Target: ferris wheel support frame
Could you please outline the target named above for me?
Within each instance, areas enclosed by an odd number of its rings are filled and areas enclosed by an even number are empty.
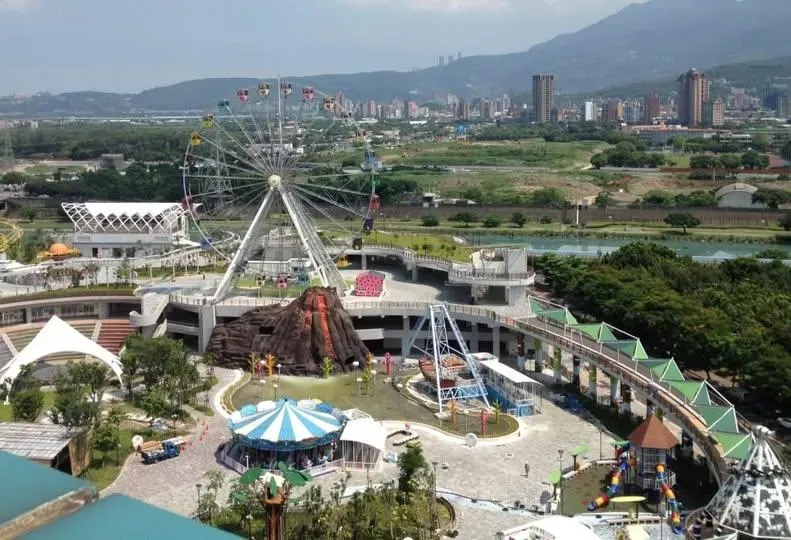
[[[281,183],[277,174],[269,178],[270,187],[256,214],[211,299],[213,305],[227,298],[232,288],[234,279],[242,270],[260,236],[260,230],[266,219],[276,198],[280,197],[297,233],[314,270],[319,274],[323,286],[335,288],[340,296],[344,296],[346,292],[346,285],[333,259],[322,242],[299,202]]]

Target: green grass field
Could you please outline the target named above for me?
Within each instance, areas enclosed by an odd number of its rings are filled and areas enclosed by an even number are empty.
[[[375,386],[368,389],[362,388],[358,396],[356,378],[359,373],[333,376],[328,379],[284,376],[274,380],[278,383],[277,398],[288,397],[294,399],[319,399],[343,410],[353,408],[363,410],[378,420],[390,420],[408,422],[418,422],[461,435],[471,432],[480,433],[480,421],[477,415],[470,415],[468,423],[464,415],[458,413],[455,430],[450,419],[441,421],[428,409],[405,398],[390,383],[384,383],[384,376],[378,376]],[[236,409],[265,400],[274,399],[275,393],[272,383],[261,383],[257,381],[251,381],[240,388],[232,395],[231,402]],[[502,414],[498,424],[493,414],[487,424],[487,436],[503,435],[513,432],[518,426],[513,418]]]
[[[12,408],[10,404],[6,405],[5,403],[0,402],[0,422],[10,422],[14,421]],[[44,399],[43,412],[45,412],[51,408],[54,404],[55,396],[55,392],[51,391],[43,391]]]
[[[585,141],[565,143],[546,142],[541,139],[526,139],[517,141],[491,142],[449,142],[408,145],[391,150],[380,150],[379,157],[389,165],[401,164],[418,165],[460,166],[466,165],[477,166],[496,166],[565,168],[585,165],[593,154],[607,146],[597,141]]]

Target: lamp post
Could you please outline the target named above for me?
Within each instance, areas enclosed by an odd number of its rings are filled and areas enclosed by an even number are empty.
[[[278,385],[277,383],[273,383],[274,399],[274,401],[277,401],[278,395]]]
[[[358,369],[360,364],[359,361],[356,360],[352,362],[352,365],[355,371]]]
[[[197,490],[198,499],[197,500],[197,510],[196,512],[199,520],[201,520],[201,492],[202,484],[198,482],[195,486]]]
[[[434,481],[433,484],[432,512],[432,521],[434,530],[438,529],[438,525],[437,506],[436,508],[437,500],[437,471],[438,461],[432,461]]]
[[[558,493],[560,514],[563,515],[563,508],[562,487],[563,473],[562,458],[564,453],[564,449],[558,449],[559,469],[560,473],[558,483]]]
[[[281,371],[281,367],[282,367],[281,363],[278,363],[276,367],[277,367],[278,375],[278,380],[280,379]]]
[[[376,370],[371,370],[372,382],[372,395],[375,396],[376,378],[376,374],[377,374]]]
[[[176,423],[178,416],[177,414],[173,414],[172,416],[173,422],[173,428],[175,431],[176,427]]]

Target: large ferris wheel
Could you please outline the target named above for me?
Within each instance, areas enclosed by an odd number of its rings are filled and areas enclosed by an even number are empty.
[[[229,295],[236,278],[245,272],[283,280],[294,271],[294,261],[300,261],[305,271],[318,276],[324,286],[333,287],[342,295],[347,289],[336,264],[347,248],[360,246],[362,234],[374,229],[374,212],[380,204],[375,191],[375,159],[367,132],[358,125],[344,103],[315,89],[278,80],[272,83],[262,81],[254,91],[244,88],[238,90],[235,99],[219,100],[216,111],[204,113],[199,128],[191,135],[183,166],[183,183],[185,199],[203,244],[228,260],[229,265],[212,298],[215,303]],[[240,241],[234,230],[245,231]],[[250,270],[254,258],[259,260],[254,270]]]

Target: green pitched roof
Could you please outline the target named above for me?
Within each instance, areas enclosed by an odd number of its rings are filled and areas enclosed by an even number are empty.
[[[694,408],[701,414],[708,428],[712,431],[718,431],[728,433],[738,434],[739,430],[734,408],[732,407],[706,405],[695,405]]]
[[[752,446],[752,436],[749,434],[737,434],[715,431],[710,434],[724,447],[724,456],[735,459],[744,459],[748,454]]]
[[[669,381],[670,385],[681,393],[687,400],[692,401],[697,397],[702,387],[705,387],[705,383],[692,381]]]
[[[686,380],[685,379],[674,359],[669,359],[665,371],[662,375],[661,380],[666,382],[675,381],[681,382]]]
[[[635,340],[623,340],[608,342],[606,346],[619,350],[631,358],[639,360],[648,359],[648,356],[639,339]]]
[[[711,400],[709,392],[709,387],[708,383],[704,383],[697,397],[693,402],[694,405],[705,405],[703,406],[711,405]]]
[[[103,498],[96,502],[85,506],[77,511],[58,520],[48,523],[23,537],[30,540],[60,538],[78,538],[82,540],[95,540],[111,538],[115,540],[139,540],[145,538],[169,538],[173,539],[188,538],[196,540],[214,540],[238,538],[234,535],[202,524],[197,521],[184,517],[122,495],[117,494]]]
[[[537,315],[546,310],[541,303],[537,299],[530,297],[528,301],[528,305],[531,313]]]
[[[539,317],[548,318],[566,325],[575,325],[579,323],[567,309],[555,309],[553,310],[547,310],[543,311],[538,314]]]
[[[605,342],[612,341],[618,341],[609,327],[603,323],[597,323],[595,324],[581,324],[575,325],[576,329],[599,341]]]

